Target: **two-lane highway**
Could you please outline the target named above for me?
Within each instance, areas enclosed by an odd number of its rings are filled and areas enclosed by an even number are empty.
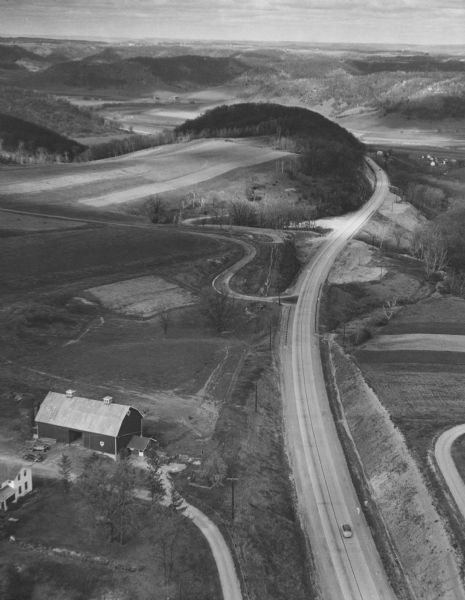
[[[346,243],[381,205],[388,190],[388,180],[383,171],[370,161],[370,165],[376,176],[376,188],[369,202],[348,220],[344,228],[330,235],[302,274],[299,299],[291,314],[292,339],[291,352],[284,346],[282,354],[284,405],[287,444],[298,500],[299,512],[304,532],[311,546],[317,570],[319,584],[324,600],[393,600],[395,596],[388,582],[380,559],[354,489],[332,416],[326,390],[321,358],[317,323],[320,292],[335,259]],[[350,523],[355,534],[350,538],[343,538],[341,530],[342,523]]]

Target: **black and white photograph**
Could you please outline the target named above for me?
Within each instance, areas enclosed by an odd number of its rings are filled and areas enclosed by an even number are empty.
[[[465,0],[0,0],[0,600],[465,600]]]

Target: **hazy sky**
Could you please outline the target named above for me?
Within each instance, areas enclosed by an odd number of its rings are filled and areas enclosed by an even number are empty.
[[[321,42],[369,42],[411,44],[465,44],[465,0],[0,0],[0,35],[26,35],[98,37],[157,38],[183,38]]]

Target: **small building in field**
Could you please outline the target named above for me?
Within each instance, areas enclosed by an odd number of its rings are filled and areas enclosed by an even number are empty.
[[[13,480],[8,480],[2,483],[0,489],[0,510],[7,511],[10,503],[16,503],[18,499],[26,495],[31,492],[33,488],[32,479],[32,473],[31,468],[23,467],[21,469]]]
[[[113,403],[112,398],[108,396],[100,400],[96,400],[79,397],[74,395],[74,391],[68,390],[65,394],[53,392],[49,392],[43,401],[36,416],[37,432],[39,438],[52,438],[58,442],[71,443],[77,440],[81,440],[84,447],[94,451],[109,454],[115,456],[125,447],[134,435],[138,436],[142,435],[142,414],[136,409],[131,406]]]

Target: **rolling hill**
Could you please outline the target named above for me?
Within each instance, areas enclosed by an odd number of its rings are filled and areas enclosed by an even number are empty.
[[[138,57],[126,59],[114,60],[115,52],[105,51],[97,55],[80,61],[72,61],[56,64],[42,72],[35,74],[24,84],[45,89],[60,88],[75,88],[98,90],[108,90],[113,89],[129,92],[150,90],[162,85],[181,89],[198,87],[204,85],[218,85],[228,82],[245,71],[247,66],[236,59],[220,57],[197,56],[191,55],[171,57]]]
[[[50,95],[10,86],[4,86],[0,85],[0,113],[28,121],[35,124],[52,130],[61,135],[71,137],[80,137],[118,131],[117,126],[105,123],[104,119],[85,109],[77,107],[62,99],[58,99]]]
[[[176,129],[177,134],[186,134],[195,137],[213,137],[220,136],[243,137],[260,136],[264,135],[296,138],[303,147],[310,141],[322,140],[328,143],[340,143],[354,151],[361,152],[364,146],[348,131],[316,112],[300,107],[285,106],[272,103],[242,103],[225,106],[221,106],[208,111],[196,119],[187,121]]]
[[[192,138],[223,137],[267,137],[271,145],[298,153],[300,157],[289,171],[291,177],[298,178],[308,191],[301,201],[316,207],[320,216],[339,214],[358,208],[370,194],[364,175],[364,145],[345,129],[327,119],[320,114],[300,107],[292,107],[269,103],[241,103],[212,109],[199,117],[188,121],[176,128],[175,132],[178,136]]]

